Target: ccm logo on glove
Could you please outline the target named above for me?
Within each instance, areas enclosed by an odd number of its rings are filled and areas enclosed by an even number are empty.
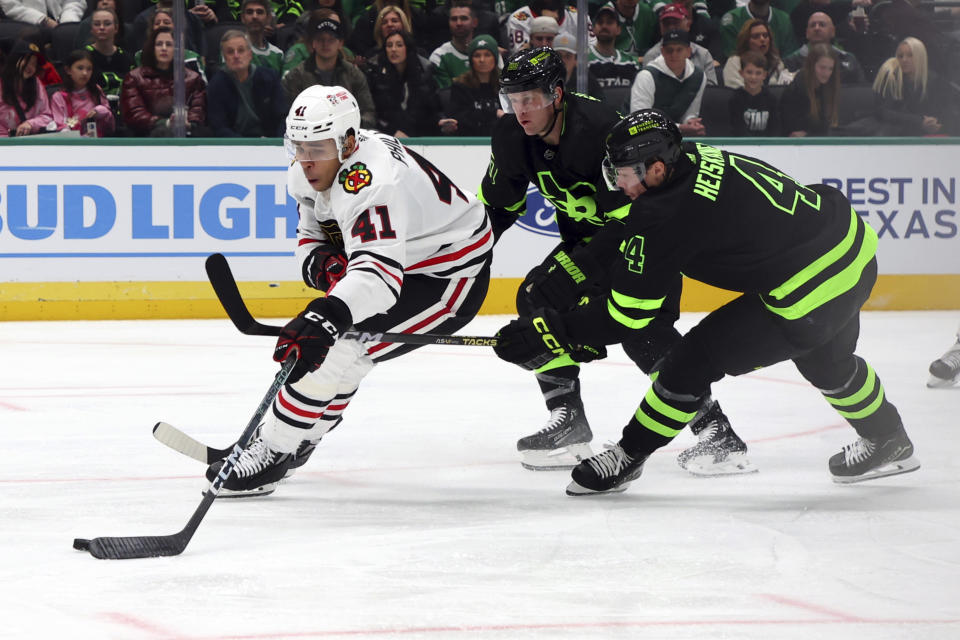
[[[566,352],[558,340],[553,334],[548,326],[544,317],[539,316],[532,319],[533,326],[538,333],[541,334],[542,340],[547,349],[558,356],[564,355]]]
[[[339,332],[336,326],[323,316],[314,311],[308,311],[303,314],[305,319],[318,325],[325,330],[335,339],[339,336]]]

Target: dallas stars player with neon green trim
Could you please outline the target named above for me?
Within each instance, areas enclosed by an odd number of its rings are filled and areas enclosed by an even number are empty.
[[[669,117],[654,108],[637,111],[614,126],[606,139],[605,177],[612,188],[621,188],[633,201],[608,295],[560,316],[539,320],[522,318],[501,329],[497,355],[521,364],[547,351],[542,342],[548,339],[554,352],[592,341],[610,342],[651,323],[676,273],[744,294],[706,316],[669,351],[658,375],[617,444],[576,466],[566,493],[576,495],[623,491],[642,471],[644,462],[654,450],[670,442],[701,408],[713,384],[727,375],[739,375],[789,359],[861,437],[828,460],[834,481],[848,483],[912,471],[920,467],[898,413],[870,365],[854,353],[859,333],[859,312],[877,280],[877,234],[861,220],[841,191],[819,184],[805,186],[765,162],[698,143],[682,143],[681,133]],[[533,336],[540,339],[539,349],[529,348]]]
[[[501,77],[501,102],[506,114],[497,122],[492,135],[492,159],[477,196],[485,203],[498,238],[525,211],[527,186],[532,182],[557,209],[557,221],[562,241],[541,264],[530,272],[518,291],[517,306],[521,315],[531,315],[534,310],[561,311],[573,307],[593,287],[604,285],[630,200],[604,183],[600,167],[604,152],[603,136],[620,117],[615,109],[589,97],[565,93],[562,82],[566,72],[560,56],[549,48],[522,51],[508,59]],[[533,367],[551,417],[543,429],[517,442],[525,467],[533,469],[572,468],[580,459],[590,456],[591,431],[585,416],[579,388],[579,362],[602,357],[602,350],[583,349],[573,354],[549,357]],[[754,471],[745,456],[746,446],[733,431],[718,404],[710,403],[692,428],[702,441],[679,456],[682,467],[701,476]],[[680,277],[676,277],[661,311],[645,331],[631,334],[623,346],[627,354],[648,375],[679,336],[673,325],[679,315]]]

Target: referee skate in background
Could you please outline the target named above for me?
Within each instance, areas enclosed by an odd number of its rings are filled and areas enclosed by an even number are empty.
[[[700,281],[744,294],[709,314],[669,351],[654,383],[623,430],[621,441],[576,466],[566,493],[580,495],[622,491],[638,477],[652,452],[670,442],[700,410],[710,394],[711,384],[728,375],[740,375],[789,359],[856,432],[859,438],[829,459],[828,468],[835,482],[849,483],[917,470],[920,466],[898,413],[872,367],[854,352],[859,334],[859,314],[877,279],[877,234],[863,222],[840,191],[821,184],[805,186],[761,160],[734,154],[700,143],[684,143],[674,123],[659,110],[645,108],[617,123],[607,136],[604,178],[634,201],[614,268],[608,295],[563,314],[551,313],[515,320],[501,330],[498,356],[521,365],[544,354],[544,338],[568,352],[589,344],[610,343],[652,322],[679,272]]]
[[[288,171],[288,190],[298,203],[297,257],[307,286],[326,292],[283,328],[273,356],[279,362],[296,353],[297,362],[285,386],[279,391],[256,437],[238,458],[236,473],[223,484],[222,496],[266,495],[274,491],[279,481],[303,464],[324,434],[336,427],[364,377],[379,363],[418,349],[416,344],[371,343],[340,336],[349,329],[372,333],[453,333],[474,318],[487,292],[493,233],[483,206],[474,196],[462,191],[440,170],[389,135],[360,129],[361,113],[353,95],[343,87],[314,85],[297,96],[287,117],[285,143],[293,161]],[[206,475],[211,481],[216,477],[223,461],[211,464]]]
[[[960,328],[957,329],[957,341],[941,356],[932,362],[929,366],[930,377],[927,383],[928,388],[946,388],[953,387],[960,384]]]
[[[610,127],[621,118],[615,109],[592,98],[563,90],[564,66],[560,56],[547,47],[518,52],[507,61],[501,77],[501,102],[506,114],[498,120],[491,137],[492,156],[478,195],[486,206],[497,238],[525,213],[527,188],[531,182],[554,205],[562,242],[526,276],[517,293],[517,308],[520,316],[569,310],[596,289],[607,289],[611,263],[631,201],[619,191],[609,189],[602,178],[603,139]],[[593,437],[580,395],[579,363],[605,356],[603,349],[566,353],[531,364],[551,417],[539,432],[520,439],[517,445],[524,467],[531,469],[568,469],[593,453],[589,445]],[[747,449],[716,402],[708,400],[691,426],[700,441],[677,458],[682,467],[698,475],[734,474],[755,471],[746,456]],[[681,336],[673,326],[679,315],[681,279],[678,273],[671,283],[665,300],[641,330],[622,333],[624,350],[645,374],[651,374],[667,350]]]

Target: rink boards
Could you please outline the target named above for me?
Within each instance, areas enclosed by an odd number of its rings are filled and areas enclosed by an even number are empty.
[[[0,148],[0,320],[218,317],[223,316],[204,277],[203,259],[212,252],[226,253],[255,315],[286,316],[297,313],[313,294],[295,279],[299,272],[293,258],[297,214],[294,202],[285,192],[287,158],[277,141],[201,141],[182,142],[131,140],[92,141],[2,140]],[[874,309],[960,309],[960,221],[957,189],[959,140],[836,139],[791,141],[775,140],[748,141],[728,139],[709,141],[736,153],[758,156],[805,183],[822,182],[843,190],[861,216],[879,233],[880,279],[868,307]],[[482,313],[511,313],[517,283],[558,241],[552,208],[532,186],[528,193],[527,214],[501,240],[495,251],[491,288]],[[409,143],[464,189],[475,192],[490,160],[487,139],[422,139]],[[734,295],[690,281],[684,289],[683,309],[708,311]]]

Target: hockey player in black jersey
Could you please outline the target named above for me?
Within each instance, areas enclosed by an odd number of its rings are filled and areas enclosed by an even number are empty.
[[[501,79],[501,102],[506,115],[497,122],[492,135],[492,157],[477,197],[486,205],[497,238],[525,212],[527,187],[531,182],[555,207],[562,242],[523,281],[516,297],[519,315],[530,315],[534,309],[545,308],[561,311],[574,307],[590,286],[606,286],[613,248],[619,241],[619,229],[630,207],[629,197],[606,186],[601,173],[604,135],[620,117],[616,110],[590,97],[564,91],[565,68],[559,55],[546,47],[519,52],[507,60]],[[601,352],[584,351],[548,359],[533,368],[551,416],[543,429],[517,442],[526,469],[568,469],[592,454],[589,444],[592,436],[579,392],[579,362],[603,356]],[[691,429],[701,438],[697,445],[679,454],[679,465],[698,475],[719,475],[755,471],[746,457],[746,445],[734,432],[717,402],[707,402]],[[681,280],[679,273],[670,285],[666,300],[644,331],[627,334],[622,348],[647,375],[680,335],[673,326],[679,315]]]
[[[819,184],[805,186],[762,160],[730,153],[704,144],[682,144],[680,131],[666,115],[652,108],[636,112],[615,125],[606,138],[605,177],[612,188],[619,188],[633,200],[607,294],[564,314],[549,310],[512,322],[501,330],[497,354],[520,365],[549,352],[573,353],[587,345],[612,342],[651,323],[678,273],[743,295],[711,313],[672,347],[658,371],[658,375],[617,444],[577,465],[566,493],[576,495],[623,491],[640,474],[650,453],[671,441],[700,410],[715,381],[791,359],[800,372],[856,431],[860,438],[828,460],[834,481],[848,483],[912,471],[920,467],[899,415],[870,365],[854,353],[859,332],[859,313],[877,278],[876,233],[861,220],[841,191]]]

